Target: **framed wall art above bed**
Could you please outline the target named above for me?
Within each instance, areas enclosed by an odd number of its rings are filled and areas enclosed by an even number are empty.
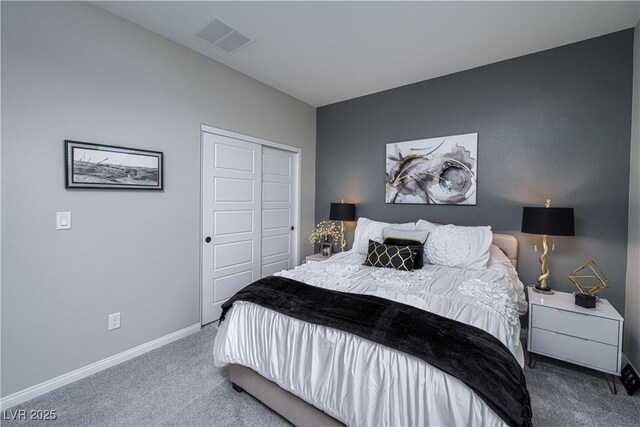
[[[399,204],[476,205],[477,185],[477,133],[392,143],[386,145],[386,203]]]

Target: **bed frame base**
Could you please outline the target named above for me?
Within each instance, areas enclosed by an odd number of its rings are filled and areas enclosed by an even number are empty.
[[[230,364],[230,379],[232,383],[233,389],[239,392],[245,391],[282,416],[294,425],[299,427],[306,426],[345,426],[335,419],[291,393],[283,389],[271,381],[263,377],[251,369],[241,365],[235,364]]]

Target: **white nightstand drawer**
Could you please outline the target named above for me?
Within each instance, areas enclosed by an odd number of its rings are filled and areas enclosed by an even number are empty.
[[[561,359],[601,370],[615,373],[618,372],[617,362],[618,348],[614,346],[545,330],[533,328],[531,334],[530,351],[547,355]]]
[[[535,304],[532,307],[532,327],[555,331],[564,334],[587,339],[616,346],[618,343],[620,322],[611,319],[574,312],[564,310]]]

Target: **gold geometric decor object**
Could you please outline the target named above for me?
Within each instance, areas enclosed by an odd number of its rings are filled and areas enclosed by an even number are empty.
[[[592,260],[583,264],[572,272],[567,278],[576,285],[582,294],[591,295],[595,295],[599,292],[607,288],[608,288],[608,280],[602,271],[595,262]]]

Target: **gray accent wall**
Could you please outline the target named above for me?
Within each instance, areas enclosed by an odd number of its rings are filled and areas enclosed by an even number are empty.
[[[342,198],[357,205],[357,215],[380,220],[403,222],[423,218],[434,222],[467,225],[491,225],[493,230],[516,234],[520,244],[519,273],[525,285],[535,285],[539,270],[538,254],[532,250],[537,237],[520,233],[522,206],[542,206],[548,197],[554,206],[575,207],[576,237],[557,238],[556,251],[550,254],[551,286],[559,290],[574,291],[566,276],[581,263],[594,259],[609,278],[610,288],[601,294],[624,314],[629,193],[629,167],[634,31],[630,29],[624,31],[322,107],[317,110],[316,222],[328,218],[329,204]],[[385,203],[385,143],[478,132],[478,194],[476,206],[395,205]]]
[[[314,224],[315,134],[315,108],[86,2],[2,2],[2,193],[1,388],[3,397],[200,322],[199,262],[200,234],[200,128],[202,123],[302,148],[302,256],[312,251],[305,239]],[[119,145],[165,152],[164,191],[64,190],[64,139]],[[55,228],[55,211],[72,211],[72,229],[57,232]],[[107,332],[107,314],[121,312],[121,329]]]

